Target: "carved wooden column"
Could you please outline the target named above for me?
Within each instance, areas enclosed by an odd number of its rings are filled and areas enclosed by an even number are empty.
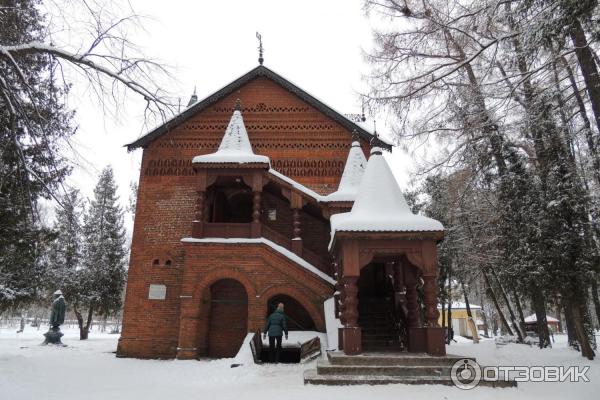
[[[253,191],[253,208],[251,228],[251,235],[254,239],[261,236],[260,222],[261,200],[261,191]]]
[[[293,231],[291,249],[296,255],[302,256],[303,242],[301,236],[302,231],[301,220],[301,215],[300,211],[303,205],[303,200],[301,196],[296,192],[292,192],[291,197],[291,205],[293,213]]]
[[[417,292],[417,280],[414,271],[406,270],[411,267],[405,267],[405,278],[407,314],[407,322],[409,327],[420,327],[419,318],[419,308]]]
[[[292,246],[292,250],[296,255],[302,256],[303,242],[301,236],[301,227],[300,210],[297,208],[293,208],[293,229]]]
[[[358,287],[357,285],[358,277],[344,277],[345,308],[344,313],[347,327],[358,327]]]
[[[362,340],[361,329],[358,323],[358,319],[359,315],[358,310],[358,287],[357,285],[358,277],[353,276],[344,278],[344,305],[343,316],[344,322],[343,345],[344,354],[353,355],[360,354],[362,351]]]
[[[205,201],[206,193],[202,190],[198,190],[196,199],[194,219],[192,225],[192,237],[196,238],[200,238],[204,237],[204,231],[205,209]]]
[[[432,327],[439,327],[438,319],[439,317],[439,312],[437,308],[437,295],[438,289],[436,280],[436,276],[423,276],[424,284],[424,292],[425,314],[425,326]]]
[[[343,334],[345,323],[345,319],[344,312],[345,308],[344,303],[345,297],[343,284],[341,276],[342,276],[342,272],[339,263],[334,260],[332,264],[333,270],[335,271],[334,276],[336,280],[334,297],[335,307],[335,315],[340,321],[342,327],[338,328],[338,349],[343,349]]]
[[[335,291],[334,294],[334,303],[335,307],[334,310],[334,314],[336,318],[340,318],[341,311],[340,310],[343,287],[341,280],[341,272],[338,268],[338,263],[332,260],[332,268],[334,272],[334,278],[336,282],[334,286]]]
[[[262,173],[257,170],[246,176],[243,176],[244,181],[248,183],[249,182],[252,189],[253,195],[253,206],[251,228],[250,236],[253,238],[257,238],[262,236],[261,223],[261,201],[263,186],[263,182]]]

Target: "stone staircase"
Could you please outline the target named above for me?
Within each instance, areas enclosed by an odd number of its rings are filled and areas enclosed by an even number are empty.
[[[465,357],[453,356],[434,357],[426,354],[414,353],[384,353],[372,352],[354,356],[348,356],[340,352],[329,352],[327,359],[318,359],[316,369],[305,370],[303,383],[319,385],[349,385],[368,384],[372,385],[400,383],[405,384],[430,384],[453,385],[450,375],[453,364]],[[512,387],[516,386],[515,382],[487,382],[481,381],[480,385],[500,387]]]
[[[390,303],[390,299],[373,297],[373,298],[360,299],[359,304],[359,324],[362,328],[362,343],[364,351],[400,351],[404,350],[400,341],[398,329],[394,325],[394,320]]]

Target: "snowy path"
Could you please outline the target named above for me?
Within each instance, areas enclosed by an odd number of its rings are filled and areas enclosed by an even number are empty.
[[[303,386],[302,371],[315,365],[244,366],[230,369],[231,359],[211,361],[166,361],[119,359],[114,356],[118,336],[92,332],[88,341],[77,341],[77,332],[69,329],[63,341],[70,347],[62,348],[38,346],[42,339],[40,332],[28,327],[24,334],[15,335],[14,330],[0,330],[0,400],[36,399],[61,400],[127,399],[131,400],[174,399],[209,399],[213,400],[278,399],[343,400],[416,399],[552,399],[578,398],[583,400],[597,398],[600,387],[600,361],[587,362],[559,342],[553,350],[542,351],[524,346],[509,345],[497,350],[492,342],[483,342],[478,345],[461,343],[450,346],[449,353],[476,356],[482,364],[525,365],[590,365],[590,383],[523,383],[516,389],[478,388],[468,391],[442,386],[408,386],[404,385],[337,387]]]

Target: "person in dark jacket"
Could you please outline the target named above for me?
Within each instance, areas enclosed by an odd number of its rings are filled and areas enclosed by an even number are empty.
[[[285,332],[285,339],[288,340],[288,331],[286,317],[284,313],[284,304],[279,302],[277,309],[268,317],[264,331],[264,337],[269,336],[269,362],[279,362],[282,344],[282,336]]]

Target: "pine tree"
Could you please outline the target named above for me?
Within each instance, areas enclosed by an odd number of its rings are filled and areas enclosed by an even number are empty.
[[[79,323],[81,339],[87,339],[93,315],[108,316],[119,311],[122,305],[122,294],[126,278],[125,259],[125,232],[123,226],[123,212],[118,202],[112,168],[107,167],[102,172],[98,183],[94,191],[94,198],[84,216],[82,268],[79,278],[83,292],[74,306],[74,310]],[[85,322],[83,316],[87,310],[87,316]]]
[[[64,197],[62,202],[63,206],[56,209],[56,220],[53,228],[56,232],[57,236],[50,246],[50,252],[49,259],[53,277],[53,284],[60,286],[58,289],[67,284],[70,277],[71,272],[78,270],[81,266],[82,215],[83,209],[82,201],[78,190],[73,189]]]
[[[64,293],[68,305],[74,304],[78,305],[81,301],[81,296],[85,291],[82,278],[83,272],[81,267],[82,263],[82,225],[83,203],[78,191],[74,189],[62,198],[62,206],[56,207],[56,218],[53,228],[57,236],[50,245],[48,258],[49,262],[48,281],[49,281],[48,290],[53,291],[59,289]]]
[[[40,224],[37,202],[40,197],[50,197],[49,189],[55,189],[70,171],[57,151],[60,140],[68,137],[74,132],[70,122],[72,114],[65,109],[62,100],[68,88],[57,88],[54,83],[54,63],[45,55],[29,55],[19,59],[23,68],[16,70],[10,57],[0,56],[0,314],[7,309],[16,308],[36,300],[42,291],[40,285],[44,280],[45,269],[42,250],[51,239],[51,232]],[[46,33],[43,17],[40,13],[39,0],[10,0],[3,2],[0,12],[0,46],[11,46],[26,42],[44,40]]]

